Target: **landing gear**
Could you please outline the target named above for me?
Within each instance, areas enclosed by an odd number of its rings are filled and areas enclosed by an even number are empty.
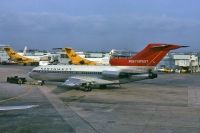
[[[20,85],[23,83],[21,79],[20,80],[19,78],[17,83]]]
[[[84,91],[88,92],[91,91],[92,91],[92,87],[88,86],[89,87],[85,87]]]
[[[43,80],[41,83],[41,85],[42,87],[45,83]]]
[[[46,83],[43,81],[38,81],[38,83],[41,87],[42,86]]]
[[[92,91],[92,83],[83,83],[80,89],[86,92]]]

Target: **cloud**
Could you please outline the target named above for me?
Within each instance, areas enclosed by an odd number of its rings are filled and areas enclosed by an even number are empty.
[[[103,16],[99,15],[81,16],[74,16],[58,13],[26,13],[22,14],[14,13],[2,13],[0,16],[0,41],[5,42],[10,42],[16,47],[23,48],[27,43],[33,48],[41,48],[43,49],[57,47],[63,47],[69,44],[73,47],[80,49],[89,50],[109,50],[113,48],[118,49],[130,49],[137,50],[142,48],[149,42],[154,42],[158,41],[160,42],[191,43],[191,45],[200,41],[199,37],[197,36],[200,32],[200,22],[193,20],[175,18],[169,17],[165,15],[159,16],[143,16],[135,14],[127,15],[115,15]]]

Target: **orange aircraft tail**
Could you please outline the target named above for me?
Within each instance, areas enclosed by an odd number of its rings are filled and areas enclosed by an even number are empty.
[[[10,58],[10,60],[11,60],[18,63],[26,65],[26,64],[37,65],[38,65],[38,62],[40,61],[37,61],[31,58],[29,58],[25,56],[23,56],[19,54],[10,47],[5,47],[4,49],[7,53]]]
[[[4,49],[7,53],[9,56],[11,60],[16,61],[23,61],[25,57],[24,57],[16,52],[10,47],[5,47]]]
[[[126,58],[112,57],[110,60],[110,64],[114,66],[156,66],[164,57],[170,50],[177,49],[181,47],[186,47],[188,46],[183,46],[171,44],[154,43],[150,43],[152,44],[147,45],[143,50],[135,55],[131,56],[133,57]]]
[[[88,60],[84,58],[83,58],[77,54],[76,53],[72,48],[64,48],[66,52],[67,55],[71,61],[69,62],[70,64],[79,65],[96,65],[97,63],[93,61]]]

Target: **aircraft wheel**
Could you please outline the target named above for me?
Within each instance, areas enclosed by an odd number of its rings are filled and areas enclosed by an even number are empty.
[[[86,92],[92,91],[92,88],[90,87],[85,87],[83,90]]]
[[[88,91],[92,91],[92,87],[88,87],[87,91],[88,89]]]
[[[41,83],[41,85],[42,87],[45,83],[43,80]]]
[[[22,85],[20,84],[22,84],[22,80],[20,79],[18,79],[18,84]]]

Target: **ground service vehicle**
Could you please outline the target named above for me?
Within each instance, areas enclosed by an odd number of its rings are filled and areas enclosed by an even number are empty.
[[[25,82],[27,82],[26,78],[22,77],[14,76],[10,76],[12,77],[7,77],[7,82],[12,83],[21,84],[25,84]]]

